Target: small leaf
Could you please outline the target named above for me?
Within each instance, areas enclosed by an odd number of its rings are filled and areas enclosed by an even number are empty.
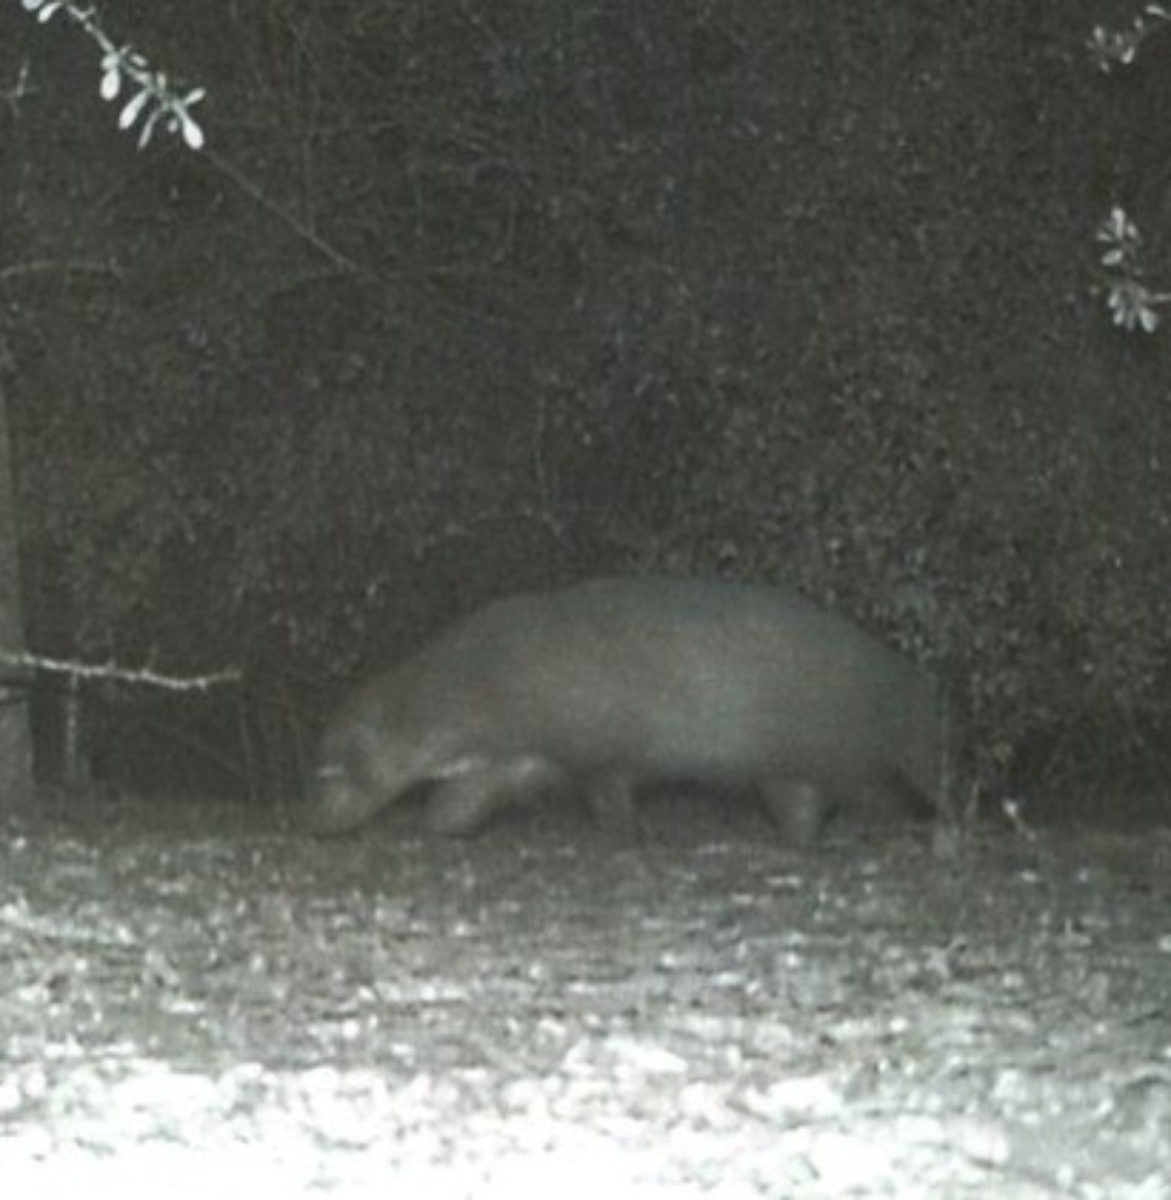
[[[120,115],[118,124],[121,130],[126,130],[137,120],[150,96],[150,92],[144,88],[136,94],[124,107]]]
[[[121,71],[115,66],[104,70],[100,85],[100,95],[103,100],[111,101],[117,98],[121,87]]]
[[[183,107],[177,110],[181,126],[181,134],[186,145],[193,150],[199,150],[203,147],[205,139],[201,128],[190,116]]]
[[[145,148],[153,135],[153,131],[158,120],[163,110],[160,108],[155,108],[148,116],[143,125],[138,142],[138,147],[140,150]]]

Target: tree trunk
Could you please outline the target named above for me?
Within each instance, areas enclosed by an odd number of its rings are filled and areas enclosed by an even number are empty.
[[[0,652],[12,655],[22,654],[25,649],[21,604],[21,587],[15,494],[5,392],[0,382]],[[28,691],[22,680],[24,671],[0,664],[0,811],[31,792],[32,784],[32,762]]]

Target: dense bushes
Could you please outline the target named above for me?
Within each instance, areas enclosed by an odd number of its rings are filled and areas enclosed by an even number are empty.
[[[139,157],[93,111],[83,54],[52,34],[22,48],[19,17],[0,12],[0,73],[30,53],[42,91],[9,119],[20,185],[5,214],[6,264],[51,258],[54,271],[5,283],[9,390],[16,406],[34,642],[46,650],[195,666],[280,661],[318,678],[348,676],[484,595],[606,569],[676,569],[795,580],[942,664],[961,696],[978,771],[995,788],[1019,752],[1062,729],[1158,727],[1166,697],[1168,442],[1163,356],[1115,337],[1088,296],[1082,266],[1106,184],[1121,171],[1110,97],[1079,55],[1094,5],[886,5],[864,12],[816,3],[643,6],[419,3],[350,7],[329,19],[297,5],[199,5],[177,14],[125,3],[108,13],[210,90],[200,114],[218,161],[162,145]],[[1054,767],[1055,753],[1033,754],[1023,784]]]

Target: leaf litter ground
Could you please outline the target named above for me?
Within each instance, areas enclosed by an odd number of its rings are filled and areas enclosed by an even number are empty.
[[[1171,834],[1167,831],[980,831],[954,860],[933,856],[920,829],[867,838],[845,830],[812,856],[785,850],[756,815],[684,805],[648,811],[638,845],[617,846],[572,813],[500,824],[466,843],[429,839],[408,812],[340,841],[317,842],[238,809],[199,803],[74,804],[9,809],[0,851],[0,1176],[5,1196],[33,1199],[117,1187],[122,1197],[241,1195],[262,1186],[273,1194],[454,1198],[697,1197],[1171,1197]]]

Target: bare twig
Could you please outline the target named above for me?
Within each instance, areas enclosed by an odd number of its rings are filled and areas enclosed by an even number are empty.
[[[122,273],[113,263],[90,262],[73,260],[40,259],[9,265],[0,270],[0,281],[8,281],[22,276],[53,273],[70,274],[106,274],[120,279]]]
[[[259,206],[273,215],[297,236],[309,244],[340,271],[353,275],[359,273],[358,265],[309,226],[286,209],[269,198],[260,187],[245,176],[228,160],[214,151],[205,150],[205,156],[223,174],[230,179]]]
[[[20,103],[34,90],[28,84],[30,70],[29,62],[26,58],[19,69],[15,83],[10,87],[0,92],[0,97],[9,109],[14,120],[19,114]]]
[[[241,677],[238,669],[230,669],[203,675],[182,678],[159,673],[148,667],[126,668],[113,663],[93,664],[57,659],[29,653],[15,654],[0,652],[0,663],[6,666],[69,676],[75,679],[115,680],[119,682],[148,685],[175,691],[207,690],[211,687],[239,682]]]

